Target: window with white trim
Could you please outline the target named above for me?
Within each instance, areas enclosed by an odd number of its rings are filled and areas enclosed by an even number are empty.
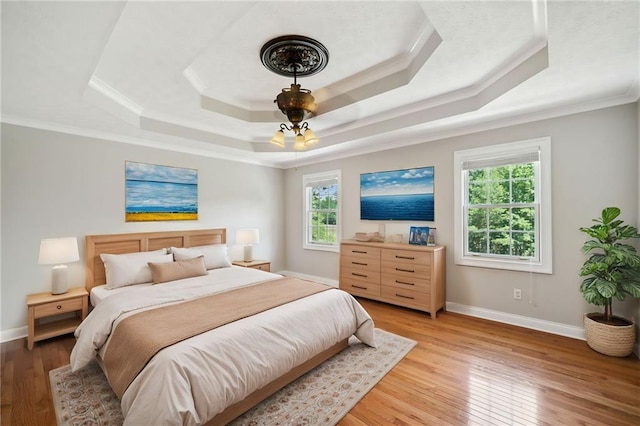
[[[551,186],[550,141],[549,137],[454,152],[455,207],[455,262],[461,265],[546,273],[552,273],[551,236]]]
[[[341,237],[340,226],[340,190],[341,170],[303,175],[303,198],[305,206],[304,213],[304,238],[303,247],[307,249],[333,251],[339,251],[339,245]]]

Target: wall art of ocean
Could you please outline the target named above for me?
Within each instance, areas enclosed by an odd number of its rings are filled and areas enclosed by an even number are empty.
[[[361,220],[386,220],[409,221],[434,221],[434,193],[427,194],[397,195],[372,196],[362,197],[360,201],[361,210]]]

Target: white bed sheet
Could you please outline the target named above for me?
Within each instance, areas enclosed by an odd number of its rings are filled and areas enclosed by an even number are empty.
[[[99,286],[93,287],[90,293],[90,302],[93,307],[95,307],[102,301],[106,298],[115,294],[125,292],[131,290],[134,286],[130,286],[120,287],[113,289],[108,289],[105,284]],[[152,283],[147,283],[143,284],[138,284],[134,287],[142,286],[143,288],[144,286],[148,287],[154,284]]]
[[[323,292],[218,328],[186,340],[160,351],[136,378],[124,394],[121,403],[126,425],[149,424],[202,424],[226,408],[337,342],[354,334],[365,343],[375,347],[372,320],[356,300],[347,293],[337,289]],[[192,278],[154,286],[135,286],[126,292],[120,292],[102,300],[76,331],[77,343],[71,354],[72,369],[76,370],[92,361],[98,352],[103,353],[108,344],[109,331],[123,318],[137,311],[227,290],[282,276],[249,268],[222,268],[210,271],[207,276]]]

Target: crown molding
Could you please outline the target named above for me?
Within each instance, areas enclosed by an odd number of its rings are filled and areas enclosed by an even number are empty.
[[[173,143],[128,136],[91,129],[81,128],[62,124],[27,118],[3,114],[0,118],[0,122],[7,124],[85,137],[93,139],[141,146],[175,152],[179,152],[189,154],[232,161],[276,168],[280,168],[278,162],[274,161],[268,161],[247,156],[247,153],[239,150],[235,153],[228,149],[221,151],[222,147],[202,142],[184,141],[186,144]]]
[[[369,139],[363,139],[350,144],[342,150],[323,151],[321,147],[314,156],[279,163],[280,167],[286,169],[311,165],[327,161],[332,161],[409,146],[432,142],[449,138],[498,129],[602,109],[638,102],[638,96],[630,90],[626,93],[601,99],[586,100],[562,106],[555,106],[543,109],[527,109],[503,111],[493,114],[470,119],[466,121],[461,120],[440,123],[434,122],[413,130],[410,134],[406,134],[399,137],[395,136],[393,146],[389,146],[389,138],[382,136],[373,141]]]

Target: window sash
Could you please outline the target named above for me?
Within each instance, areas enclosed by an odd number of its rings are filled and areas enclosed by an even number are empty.
[[[539,138],[454,151],[454,261],[458,265],[549,274],[553,273],[552,237],[551,160],[551,140],[548,136]],[[481,233],[491,228],[482,226],[488,212],[481,213],[468,210],[475,207],[497,207],[513,209],[507,214],[515,213],[514,217],[507,217],[504,212],[492,213],[491,226],[497,229],[510,229],[512,234],[499,235],[502,240],[488,250],[498,254],[476,253],[471,250],[479,251],[487,241],[471,230],[478,229]],[[498,167],[508,164],[536,161],[532,174],[513,173],[508,176],[510,180],[508,188],[504,180],[506,173],[471,172],[474,168],[491,166]],[[535,257],[526,257],[534,253],[529,245],[534,237],[536,245]],[[536,232],[529,237],[515,231],[521,229]],[[513,210],[517,207],[532,208],[529,212]],[[477,183],[469,187],[468,174]],[[469,238],[474,239],[469,251]],[[507,252],[507,243],[513,245]],[[469,200],[469,190],[473,194]],[[527,195],[532,189],[534,194]],[[522,176],[527,181],[519,180]]]
[[[340,170],[325,172],[303,176],[303,185],[305,209],[303,239],[303,247],[307,249],[315,249],[336,251],[339,250],[340,230],[340,191]],[[322,207],[313,209],[313,196],[314,188],[332,186],[336,185],[335,203],[321,203]],[[325,222],[323,223],[313,220],[315,214],[325,215]],[[328,223],[331,217],[335,217],[335,224]]]
[[[498,156],[462,162],[462,167],[464,178],[463,219],[463,246],[464,256],[482,257],[514,261],[535,262],[540,262],[540,231],[539,227],[540,213],[539,193],[540,189],[540,159],[539,150],[526,150],[508,155]],[[534,184],[534,202],[530,203],[513,202],[507,203],[489,203],[471,204],[469,191],[470,185],[469,175],[471,170],[488,169],[493,169],[506,166],[514,166],[532,163],[534,174],[533,178]],[[534,208],[534,227],[533,231],[521,230],[514,230],[512,212],[513,208]],[[513,234],[533,233],[534,241],[533,248],[534,256],[523,256],[512,253],[514,247]],[[509,227],[503,230],[490,228],[489,209],[509,209]],[[471,231],[469,225],[469,211],[473,208],[483,209],[487,211],[486,218],[486,227],[481,231]],[[509,242],[509,254],[498,253],[492,252],[492,245],[491,233],[499,233],[508,234]],[[470,250],[470,235],[474,232],[478,234],[484,232],[486,252],[479,252]],[[523,179],[513,177],[510,172],[509,178],[505,180],[509,183],[509,200],[513,200],[513,183]],[[483,182],[495,182],[490,179]],[[487,170],[486,176],[490,175]]]

